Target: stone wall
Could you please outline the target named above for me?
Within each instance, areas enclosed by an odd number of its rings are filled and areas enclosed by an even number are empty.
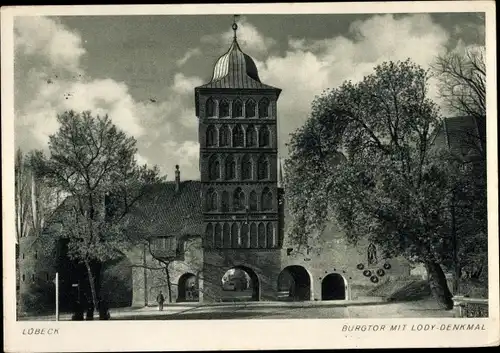
[[[346,299],[354,300],[368,295],[371,290],[392,278],[410,277],[410,265],[402,259],[391,259],[385,260],[377,253],[378,260],[375,264],[369,265],[367,259],[367,251],[368,243],[364,240],[355,247],[347,243],[342,233],[334,223],[330,222],[321,235],[322,240],[321,244],[311,244],[309,252],[305,247],[301,248],[290,244],[286,238],[282,253],[282,269],[294,265],[301,266],[307,270],[311,278],[311,300],[322,300],[322,281],[328,275],[334,273],[341,275],[346,283]],[[377,283],[371,282],[370,277],[363,274],[364,270],[370,270],[373,277],[379,269],[385,270],[383,276],[377,275]],[[390,264],[390,269],[384,268],[383,264]],[[358,269],[359,264],[363,264],[363,270]]]

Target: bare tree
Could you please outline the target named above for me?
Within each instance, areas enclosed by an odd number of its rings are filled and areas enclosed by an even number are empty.
[[[452,52],[438,57],[433,67],[434,74],[439,79],[439,94],[449,109],[458,113],[484,119],[486,115],[486,69],[484,51],[484,47],[470,49],[466,49],[464,53]]]

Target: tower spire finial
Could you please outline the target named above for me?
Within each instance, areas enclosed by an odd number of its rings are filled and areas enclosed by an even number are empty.
[[[232,28],[234,32],[234,37],[233,37],[235,41],[237,38],[237,28],[238,30],[237,20],[239,17],[239,15],[233,15],[233,21]]]

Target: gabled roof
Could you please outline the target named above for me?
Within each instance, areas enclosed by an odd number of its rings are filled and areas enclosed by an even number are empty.
[[[201,181],[184,181],[180,183],[179,191],[176,191],[176,182],[167,182],[146,187],[146,195],[134,205],[131,211],[128,231],[145,237],[154,236],[175,236],[179,237],[193,235],[201,235],[203,232],[203,218],[201,196]]]

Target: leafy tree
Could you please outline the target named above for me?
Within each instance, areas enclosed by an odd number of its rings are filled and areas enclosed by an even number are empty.
[[[99,299],[99,272],[103,262],[120,257],[127,248],[139,240],[131,238],[125,230],[130,209],[144,194],[144,184],[152,184],[162,180],[156,166],[150,169],[145,165],[139,166],[136,161],[136,140],[118,129],[107,116],[93,117],[90,112],[77,113],[69,111],[57,116],[60,127],[56,134],[49,137],[49,158],[40,153],[33,158],[33,163],[36,167],[37,173],[42,176],[47,184],[65,193],[68,197],[67,207],[58,219],[58,225],[54,233],[60,238],[67,240],[69,258],[85,265],[89,281],[93,307],[97,310]]]
[[[345,82],[338,88],[329,90],[314,100],[311,116],[304,125],[293,134],[289,145],[290,153],[285,165],[286,197],[292,216],[290,235],[297,243],[315,243],[310,240],[318,235],[328,221],[336,221],[344,231],[347,240],[354,244],[364,237],[378,245],[385,257],[404,256],[407,260],[425,263],[432,293],[443,307],[451,309],[453,304],[442,267],[450,255],[450,198],[456,183],[446,160],[446,151],[432,148],[433,133],[441,122],[437,106],[427,97],[429,73],[409,60],[402,62],[387,62],[375,67],[375,72],[367,76],[359,83]]]
[[[460,140],[467,156],[457,151],[450,151],[456,167],[456,175],[460,177],[460,187],[455,191],[452,213],[458,249],[457,254],[457,277],[465,277],[477,280],[485,276],[487,268],[487,221],[486,146],[485,132],[486,116],[486,74],[485,47],[476,47],[450,53],[438,57],[433,67],[433,74],[437,78],[440,97],[453,114],[463,115],[473,118],[478,127],[478,131],[468,131],[460,128],[453,137]]]

